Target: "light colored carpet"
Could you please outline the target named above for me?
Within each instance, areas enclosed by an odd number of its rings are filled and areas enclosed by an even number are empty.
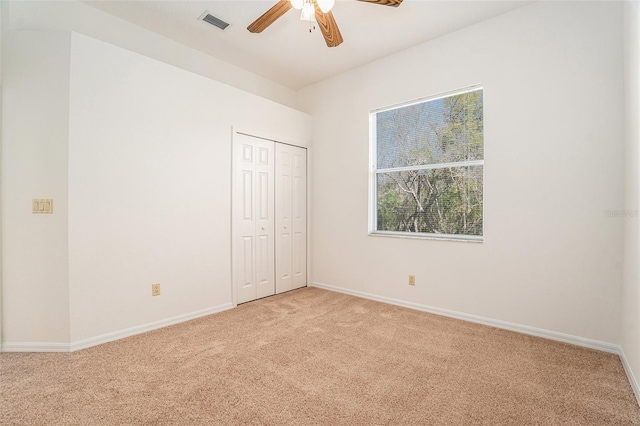
[[[250,303],[222,313],[69,354],[0,354],[0,425],[64,424],[91,425],[143,424],[220,425],[237,424],[469,425],[476,424],[509,425],[640,425],[640,412],[618,356],[313,288],[307,288]]]

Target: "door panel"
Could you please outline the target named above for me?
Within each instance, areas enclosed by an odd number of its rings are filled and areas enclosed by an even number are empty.
[[[279,190],[278,195],[281,205],[281,220],[290,222],[291,218],[292,199],[291,180],[291,176],[288,174],[281,176],[281,181],[280,192]],[[288,169],[286,173],[291,173]]]
[[[306,155],[305,149],[282,144],[276,144],[276,235],[276,293],[278,293],[305,286],[306,282]]]
[[[232,207],[233,211],[232,226],[232,274],[235,303],[242,303],[273,294],[275,290],[274,277],[274,220],[273,216],[274,188],[274,143],[235,133],[233,143],[233,194]]]
[[[243,272],[241,281],[242,287],[247,292],[252,292],[252,288],[254,285],[254,276],[253,272],[254,268],[253,253],[253,238],[248,236],[243,238],[243,258],[242,256],[243,266],[242,270]]]
[[[257,213],[257,219],[261,221],[265,221],[269,220],[269,192],[270,188],[269,181],[270,177],[268,173],[262,172],[258,174],[258,197],[257,195],[259,209]]]
[[[299,282],[305,271],[304,265],[303,256],[297,254],[305,253],[305,240],[304,236],[302,232],[295,232],[293,236],[293,250],[292,257],[294,284],[293,283],[294,288],[300,287]]]
[[[306,250],[307,244],[307,197],[306,188],[307,184],[306,177],[307,172],[306,165],[306,150],[302,148],[297,148],[291,147],[294,148],[293,159],[294,157],[292,174],[293,178],[292,197],[293,201],[292,210],[294,239],[292,256],[293,272],[293,279],[292,288],[299,288],[307,285],[307,272],[306,268],[307,262]]]
[[[243,209],[242,207],[243,215],[243,219],[250,221],[253,219],[253,170],[242,170],[242,193]]]
[[[291,167],[290,154],[286,145],[276,144],[275,150],[276,152],[276,201],[275,205],[276,209],[276,265],[275,269],[276,277],[276,293],[281,293],[292,289],[291,246],[291,234],[292,230],[291,209]]]
[[[274,294],[275,291],[273,277],[273,256],[269,253],[273,253],[273,248],[272,239],[267,235],[258,236],[257,243],[257,258],[259,261],[256,266],[257,278],[257,298],[268,296]]]
[[[275,216],[273,216],[274,208],[274,167],[275,161],[274,142],[255,138],[254,137],[258,154],[256,168],[257,177],[256,210],[256,234],[258,239],[257,262],[257,298],[263,297],[275,294],[275,280],[274,225]]]

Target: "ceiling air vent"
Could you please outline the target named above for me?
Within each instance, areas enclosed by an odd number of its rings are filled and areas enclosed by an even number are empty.
[[[205,11],[199,18],[199,19],[212,25],[220,29],[221,30],[225,30],[229,25],[230,24],[212,15],[207,11]]]

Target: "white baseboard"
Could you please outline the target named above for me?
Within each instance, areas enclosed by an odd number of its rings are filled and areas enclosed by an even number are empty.
[[[528,326],[455,311],[420,304],[358,291],[343,288],[312,281],[311,286],[352,295],[430,313],[494,327],[553,340],[620,355],[622,346],[609,343],[557,332]]]
[[[70,343],[28,342],[3,342],[1,348],[1,352],[71,352],[83,349],[150,331],[209,315],[230,309],[234,306],[230,303],[224,304],[201,310],[129,328],[96,336]]]
[[[625,355],[622,346],[572,335],[513,323],[434,307],[373,294],[334,286],[312,281],[311,286],[364,298],[426,312],[503,329],[575,345],[618,355],[620,358],[626,374],[639,405],[640,405],[640,387],[636,379]]]
[[[67,343],[43,342],[3,342],[1,348],[1,352],[70,352],[70,345]]]
[[[137,326],[114,332],[108,333],[98,336],[85,339],[71,343],[70,350],[74,351],[87,348],[101,344],[117,340],[157,329],[184,322],[230,309],[234,306],[230,303],[224,304],[185,314]]]
[[[627,359],[623,349],[621,348],[620,356],[623,366],[628,378],[639,405],[640,405],[640,387],[638,382],[635,376]]]

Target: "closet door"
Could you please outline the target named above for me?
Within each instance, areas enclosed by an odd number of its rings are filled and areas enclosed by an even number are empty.
[[[295,147],[291,147],[293,150],[293,186],[292,190],[293,200],[292,207],[293,211],[292,215],[293,221],[293,251],[292,256],[293,272],[293,288],[300,288],[307,285],[307,270],[306,272],[307,260],[306,252],[307,244],[307,194],[306,190],[307,186],[307,168],[306,149]]]
[[[306,286],[306,242],[307,236],[306,215],[306,149],[277,143],[275,148],[276,154],[276,179],[275,183],[276,199],[276,220],[275,224],[276,234],[276,264],[275,268],[276,278],[276,293],[282,292]]]
[[[233,150],[233,178],[232,257],[233,284],[236,303],[242,303],[275,294],[274,275],[274,142],[235,133],[234,137]]]

